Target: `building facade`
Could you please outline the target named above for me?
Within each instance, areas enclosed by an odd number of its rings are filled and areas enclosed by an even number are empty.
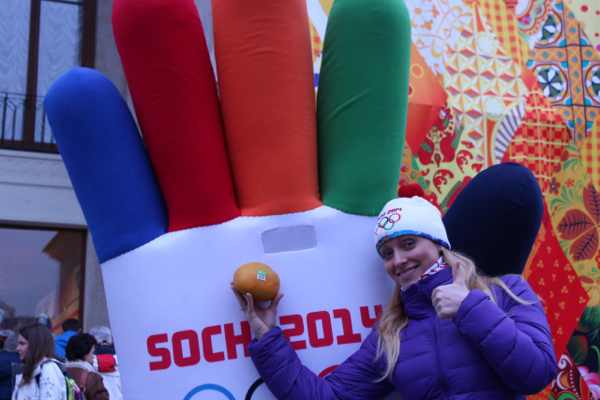
[[[78,203],[66,170],[55,144],[43,109],[43,97],[56,78],[71,68],[78,66],[95,68],[109,77],[127,100],[127,87],[112,34],[111,19],[112,0],[0,0],[0,30],[8,29],[0,34],[0,301],[1,330],[6,333],[28,323],[35,322],[40,314],[47,314],[54,333],[60,334],[62,320],[73,317],[81,319],[85,331],[96,325],[110,325],[101,272],[84,216]]]
[[[43,98],[55,79],[73,67],[89,67],[100,71],[114,83],[133,111],[127,85],[113,36],[111,20],[113,0],[0,0],[0,321],[0,336],[25,324],[33,322],[42,314],[48,315],[54,333],[60,334],[62,321],[74,317],[82,320],[85,331],[96,325],[110,325],[101,270],[85,220],[56,145],[44,111]],[[196,0],[211,54],[214,59],[210,0]]]

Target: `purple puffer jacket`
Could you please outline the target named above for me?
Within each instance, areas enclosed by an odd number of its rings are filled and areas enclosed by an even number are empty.
[[[436,287],[452,283],[452,268],[446,268],[431,276],[422,279],[401,294],[410,322],[402,332],[400,357],[391,378],[375,383],[385,369],[386,362],[382,357],[375,361],[377,334],[373,330],[362,344],[361,348],[325,378],[320,378],[303,366],[291,346],[283,336],[279,328],[274,328],[259,341],[253,340],[249,346],[249,351],[256,368],[273,394],[279,399],[376,399],[384,397],[396,388],[404,400],[425,399],[525,399],[525,395],[539,392],[549,384],[557,372],[557,365],[549,328],[543,308],[528,283],[518,276],[508,276],[501,279],[521,299],[537,303],[526,306],[513,300],[501,289],[495,286],[496,306],[483,291],[473,290],[463,301],[454,319],[439,320],[432,305],[431,294]]]

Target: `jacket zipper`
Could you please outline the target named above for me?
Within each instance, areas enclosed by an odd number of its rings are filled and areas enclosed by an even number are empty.
[[[433,333],[434,337],[434,343],[436,360],[436,364],[438,371],[439,381],[445,395],[446,400],[450,398],[448,393],[447,380],[445,376],[443,367],[441,361],[439,339],[438,340],[439,332],[439,319],[436,314],[434,308],[432,310],[434,325]],[[423,294],[426,295],[426,293]]]

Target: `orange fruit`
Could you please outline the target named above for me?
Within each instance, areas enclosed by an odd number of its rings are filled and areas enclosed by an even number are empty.
[[[270,301],[276,296],[279,291],[280,285],[280,281],[278,276],[268,265],[258,262],[250,262],[241,266],[235,271],[233,279],[234,285],[238,291],[244,294],[251,293],[254,299],[261,302]]]

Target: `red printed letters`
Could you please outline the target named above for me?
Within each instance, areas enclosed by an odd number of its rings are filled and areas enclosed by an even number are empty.
[[[196,365],[203,360],[207,362],[218,362],[235,359],[242,357],[239,351],[243,351],[243,357],[249,357],[247,347],[251,340],[251,330],[247,320],[236,324],[230,323],[206,327],[200,332],[192,330],[186,330],[173,333],[170,338],[167,333],[152,335],[147,339],[147,345],[148,355],[154,358],[149,364],[150,371],[167,370],[173,364],[179,367],[184,367]],[[305,318],[298,314],[281,316],[279,321],[283,334],[295,350],[304,350],[309,346],[313,348],[327,347],[335,344],[340,345],[362,342],[362,334],[354,332],[352,324],[352,313],[347,309],[335,309],[332,313],[328,311],[319,311],[308,313]],[[377,305],[373,307],[360,306],[360,320],[363,327],[372,328],[381,314],[382,306]],[[215,351],[214,342],[225,339],[225,351]],[[341,326],[341,334],[334,335],[334,324],[337,329]],[[304,339],[296,339],[307,332],[308,342]],[[370,308],[374,311],[372,317]]]

